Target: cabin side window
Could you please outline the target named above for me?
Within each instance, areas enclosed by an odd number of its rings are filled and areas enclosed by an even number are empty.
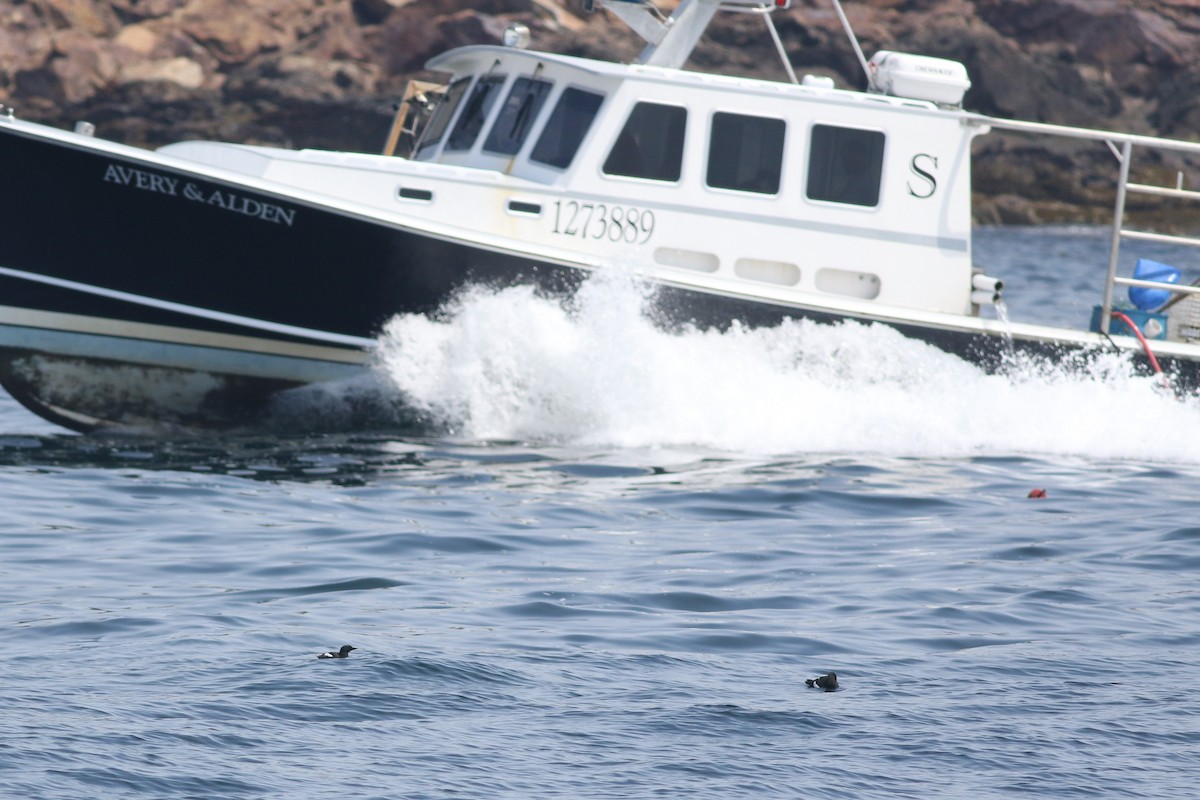
[[[508,155],[514,155],[520,150],[552,86],[551,82],[522,77],[515,81],[485,141],[483,150]]]
[[[445,146],[446,150],[466,150],[472,147],[499,93],[500,88],[506,79],[504,75],[485,75],[479,79],[453,129],[450,134]]]
[[[640,101],[635,106],[602,167],[604,174],[674,182],[680,179],[687,113],[684,108]]]
[[[880,193],[885,137],[883,132],[819,124],[813,126],[811,134],[807,195],[809,199],[870,207],[878,205]]]
[[[530,155],[530,160],[561,169],[569,167],[593,122],[603,100],[603,95],[575,88],[567,88],[563,92]]]
[[[448,88],[444,96],[438,104],[422,135],[420,147],[418,155],[423,154],[437,145],[441,140],[471,81],[470,77],[465,77],[453,82]]]
[[[786,126],[784,120],[718,112],[712,118],[706,181],[710,187],[776,195],[779,191]]]

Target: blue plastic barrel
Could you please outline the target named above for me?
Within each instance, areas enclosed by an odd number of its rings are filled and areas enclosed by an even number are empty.
[[[1138,258],[1133,275],[1135,279],[1172,283],[1178,283],[1181,277],[1181,271],[1177,268],[1144,258]],[[1169,301],[1173,293],[1166,290],[1132,286],[1129,289],[1129,299],[1137,308],[1148,311],[1159,307]]]

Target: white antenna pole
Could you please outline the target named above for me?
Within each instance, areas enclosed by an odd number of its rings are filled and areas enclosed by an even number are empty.
[[[845,31],[850,41],[863,70],[864,75],[870,82],[870,73],[867,61],[857,39],[841,6],[840,0],[832,0],[833,5],[837,13]]]
[[[766,22],[768,30],[790,80],[794,84],[798,84],[797,76],[789,60],[781,39],[771,17],[769,12],[764,14],[764,18]]]

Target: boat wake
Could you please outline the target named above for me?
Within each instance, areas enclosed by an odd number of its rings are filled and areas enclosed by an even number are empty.
[[[774,328],[668,331],[652,322],[649,291],[622,275],[592,277],[569,303],[545,298],[526,288],[467,291],[435,319],[413,315],[394,318],[381,337],[375,371],[420,419],[452,436],[470,439],[623,447],[693,446],[748,453],[842,452],[948,456],[1021,453],[1186,461],[1200,459],[1199,403],[1164,393],[1156,380],[1135,374],[1127,358],[1102,352],[1073,367],[1015,360],[1001,374],[988,374],[973,365],[881,325],[846,323],[831,326],[793,320]]]

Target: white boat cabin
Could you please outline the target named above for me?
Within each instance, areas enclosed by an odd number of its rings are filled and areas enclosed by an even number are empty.
[[[432,113],[421,126],[408,158],[193,143],[168,146],[162,152],[245,172],[371,209],[371,215],[505,250],[592,269],[619,267],[693,289],[891,317],[915,312],[977,314],[971,282],[970,141],[987,127],[966,124],[959,104],[968,83],[961,65],[936,59],[880,52],[872,63],[874,92],[838,90],[830,80],[810,76],[794,84],[697,73],[651,63],[616,64],[500,46],[467,46],[433,58],[428,68],[451,76],[447,85],[429,94]]]
[[[686,72],[654,66],[609,64],[500,47],[461,48],[431,61],[428,67],[455,75],[418,142],[413,158],[420,163],[489,171],[501,176],[510,193],[503,230],[520,238],[603,255],[604,260],[707,274],[729,291],[728,280],[746,280],[793,290],[952,313],[970,312],[970,140],[980,131],[931,101],[833,89],[826,80],[797,85]],[[437,189],[412,186],[400,190],[413,199],[436,202]]]

